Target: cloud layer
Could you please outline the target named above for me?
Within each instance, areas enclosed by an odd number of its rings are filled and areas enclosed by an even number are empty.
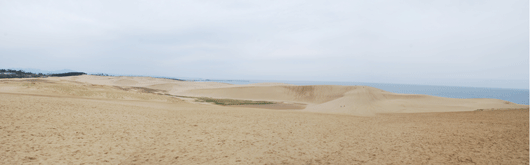
[[[0,67],[5,68],[35,68],[51,70],[68,69],[90,72],[185,77],[243,79],[345,81],[465,86],[518,88],[528,88],[529,70],[529,34],[528,1],[417,1],[404,1],[260,1],[256,2],[242,1],[73,1],[0,1]]]

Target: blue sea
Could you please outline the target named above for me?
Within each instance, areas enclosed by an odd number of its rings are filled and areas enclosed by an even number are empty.
[[[452,98],[492,98],[504,100],[519,104],[529,105],[529,89],[518,89],[496,88],[465,87],[443,86],[418,85],[398,84],[369,83],[355,82],[338,82],[316,81],[278,81],[256,80],[194,80],[197,81],[205,81],[220,82],[234,84],[243,84],[260,83],[269,82],[284,83],[296,85],[342,85],[349,86],[358,85],[369,86],[396,93],[411,94],[422,94],[429,95]]]

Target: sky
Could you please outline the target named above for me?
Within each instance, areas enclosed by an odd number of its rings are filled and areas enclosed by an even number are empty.
[[[451,0],[355,1],[351,0],[333,1],[296,0],[290,1],[204,1],[198,0],[182,1],[132,0],[50,1],[0,0],[0,68],[33,68],[45,70],[69,69],[91,73],[220,79],[315,81],[363,82],[508,88],[529,89],[529,0]]]

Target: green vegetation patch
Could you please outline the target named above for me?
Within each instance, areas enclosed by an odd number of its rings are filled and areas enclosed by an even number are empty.
[[[227,99],[218,99],[202,97],[196,98],[196,100],[200,102],[205,102],[214,103],[218,105],[255,105],[270,104],[274,104],[274,102],[262,101],[241,100]]]

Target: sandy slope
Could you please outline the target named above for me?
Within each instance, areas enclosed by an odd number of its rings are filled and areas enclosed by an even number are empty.
[[[327,113],[336,113],[358,115],[373,115],[377,113],[397,113],[430,112],[469,111],[480,109],[528,108],[528,105],[521,105],[497,99],[456,99],[422,95],[400,94],[392,93],[371,87],[363,86],[311,85],[313,86],[296,86],[287,84],[275,83],[266,83],[243,85],[234,85],[222,83],[208,82],[187,82],[144,77],[112,77],[90,76],[79,76],[75,77],[61,78],[93,84],[124,86],[133,86],[144,87],[162,90],[170,94],[177,95],[240,99],[304,103],[308,105],[305,111]]]
[[[528,108],[528,105],[521,105],[497,99],[457,99],[423,95],[401,94],[397,94],[384,91],[370,87],[358,87],[356,89],[346,92],[343,97],[321,104],[311,106],[306,109],[308,111],[328,113],[339,113],[359,115],[373,115],[377,113],[407,113],[430,112],[442,112],[465,111],[471,111],[479,109],[488,109],[492,108],[496,109],[513,108]]]
[[[55,79],[80,82],[84,83],[113,86],[124,86],[145,87],[167,91],[169,93],[175,93],[188,90],[195,89],[202,89],[213,88],[226,87],[233,86],[225,83],[209,82],[200,82],[178,81],[174,80],[157,78],[145,77],[115,77],[97,76],[93,76],[85,75],[83,76],[68,77],[56,78],[51,79]]]
[[[0,160],[0,164],[154,164],[440,164],[529,164],[529,122],[528,109],[516,110],[428,113],[385,113],[390,112],[415,112],[448,111],[473,105],[492,106],[515,106],[498,100],[482,99],[451,99],[428,96],[395,94],[368,87],[318,86],[304,87],[269,84],[253,86],[231,86],[226,84],[206,83],[195,85],[187,91],[175,88],[185,83],[145,78],[117,79],[102,79],[107,77],[82,76],[65,78],[0,80]],[[314,113],[289,110],[265,110],[253,108],[231,107],[188,103],[179,99],[147,92],[139,88],[125,88],[136,85],[141,86],[165,85],[171,83],[169,90],[202,94],[203,90],[208,90],[220,97],[252,97],[256,99],[274,99],[308,103],[313,106],[330,107],[337,104],[346,104],[345,108],[328,108],[329,112],[366,115],[371,117],[350,115]],[[350,106],[358,106],[355,114],[346,108]],[[264,92],[256,95],[244,95],[252,91]],[[409,106],[391,109],[393,105],[400,104]],[[283,92],[279,99],[274,92]],[[120,87],[115,87],[115,82],[122,83]],[[390,107],[389,111],[380,107]],[[366,108],[360,108],[362,102]],[[348,112],[336,112],[344,109]]]
[[[162,90],[169,94],[178,95],[223,98],[287,102],[308,104],[304,111],[324,113],[335,113],[368,116],[378,113],[408,113],[431,112],[470,111],[481,109],[528,108],[528,105],[521,105],[497,99],[456,99],[422,95],[400,94],[392,93],[371,87],[363,86],[311,85],[313,86],[299,86],[277,83],[266,83],[243,85],[234,85],[222,83],[210,82],[188,82],[145,77],[113,77],[91,76],[75,76],[77,77],[57,78],[61,79],[79,82],[104,85],[145,87],[149,88]]]
[[[181,95],[202,96],[225,98],[282,101],[307,103],[308,105],[304,111],[327,113],[336,113],[358,115],[374,115],[377,113],[396,113],[439,112],[462,111],[471,111],[479,109],[523,108],[528,108],[528,105],[522,105],[496,99],[456,99],[439,97],[424,95],[398,94],[384,91],[376,88],[364,86],[343,86],[321,85],[317,86],[257,86],[239,87],[189,90],[181,93]]]

